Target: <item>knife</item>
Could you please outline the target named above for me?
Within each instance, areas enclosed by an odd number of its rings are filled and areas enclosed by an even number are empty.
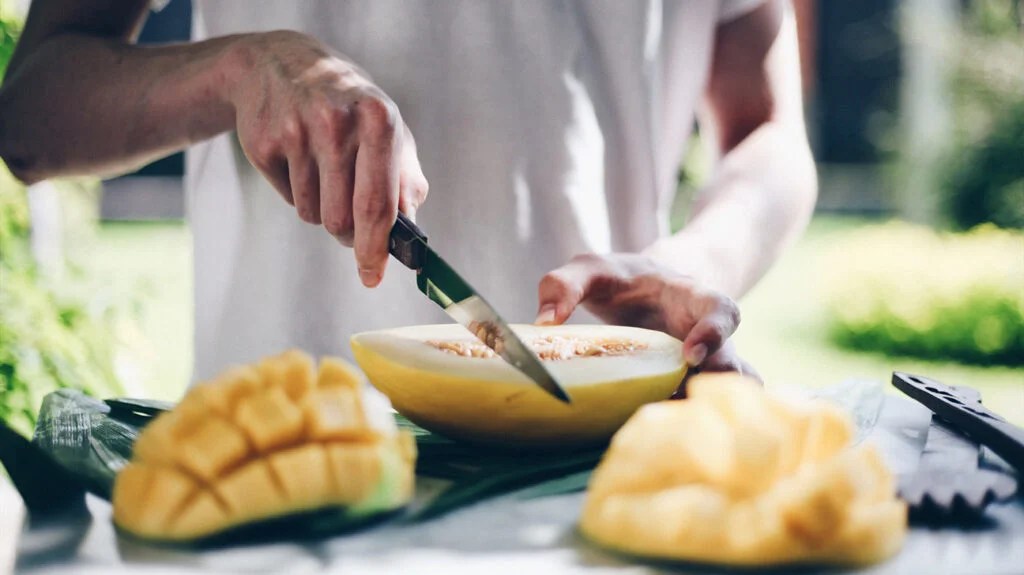
[[[539,359],[512,330],[491,305],[485,300],[427,244],[427,235],[404,214],[399,213],[395,224],[390,233],[389,252],[405,266],[417,272],[417,285],[419,290],[438,305],[457,322],[465,327],[498,355],[529,378],[549,394],[566,403],[571,403],[569,396],[550,374]]]

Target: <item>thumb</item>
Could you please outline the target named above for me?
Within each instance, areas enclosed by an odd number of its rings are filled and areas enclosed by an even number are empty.
[[[540,281],[538,290],[539,298],[539,309],[535,324],[542,325],[557,325],[565,322],[585,297],[594,276],[593,266],[580,258],[576,258],[570,263],[547,274]]]
[[[416,144],[411,132],[406,126],[404,135],[400,169],[400,179],[399,210],[415,222],[416,212],[426,199],[429,192],[429,184],[423,172],[418,157]]]
[[[694,366],[701,365],[705,359],[715,355],[737,328],[739,323],[739,311],[731,301],[727,301],[710,313],[701,317],[687,335],[684,341],[684,355],[689,365]]]

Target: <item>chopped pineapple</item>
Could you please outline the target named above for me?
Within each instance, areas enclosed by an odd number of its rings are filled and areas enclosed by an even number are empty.
[[[119,527],[138,536],[157,540],[184,541],[204,538],[249,523],[328,506],[349,506],[367,514],[397,509],[412,498],[415,443],[409,434],[391,425],[376,423],[390,418],[384,404],[366,400],[358,371],[341,359],[325,358],[317,370],[312,359],[302,352],[292,351],[265,359],[255,366],[232,368],[212,381],[195,386],[175,409],[160,416],[145,429],[136,442],[132,461],[118,476],[113,492],[114,520]]]
[[[883,559],[899,550],[906,532],[906,507],[895,496],[894,481],[876,451],[866,446],[852,446],[853,428],[843,411],[823,402],[787,403],[768,394],[755,382],[735,375],[701,375],[691,380],[688,400],[653,404],[641,408],[613,438],[612,444],[591,480],[580,527],[584,534],[599,544],[633,554],[668,559],[746,566],[812,562],[865,564]]]

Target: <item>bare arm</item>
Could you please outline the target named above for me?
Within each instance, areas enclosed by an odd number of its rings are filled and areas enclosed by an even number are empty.
[[[674,236],[655,243],[645,252],[658,262],[697,279],[734,299],[743,295],[763,276],[785,247],[803,231],[812,213],[817,193],[816,175],[804,127],[795,24],[791,11],[777,1],[771,1],[744,16],[718,27],[711,73],[706,94],[707,114],[703,126],[710,130],[722,156],[707,187],[700,192],[686,227]]]
[[[186,44],[145,47],[132,45],[148,9],[147,0],[35,0],[0,94],[0,155],[18,178],[30,182],[61,175],[120,173],[233,128],[248,158],[306,222],[323,226],[343,243],[354,247],[362,281],[370,287],[380,282],[388,258],[387,238],[398,208],[412,214],[428,192],[412,137],[393,102],[357,66],[311,37],[284,31],[233,36]]]
[[[28,183],[55,176],[82,174],[110,175],[122,172],[234,127],[234,115],[225,90],[229,83],[224,78],[231,71],[225,60],[231,39],[153,48],[131,45],[147,14],[147,0],[41,0],[34,2],[20,42],[13,57],[0,96],[0,153],[14,174]]]
[[[741,318],[733,299],[742,296],[767,270],[788,243],[807,225],[816,197],[815,171],[804,130],[794,23],[778,1],[772,1],[718,28],[707,94],[708,126],[717,141],[721,158],[712,179],[699,196],[687,226],[674,236],[656,242],[641,254],[582,254],[540,280],[538,323],[562,323],[580,303],[607,322],[662,330],[683,340],[686,360],[705,369],[751,371],[727,342]]]

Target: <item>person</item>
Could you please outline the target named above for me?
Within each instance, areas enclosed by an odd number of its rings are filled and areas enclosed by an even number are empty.
[[[315,0],[304,1],[196,0],[194,42],[156,46],[134,46],[134,39],[152,7],[148,0],[35,0],[0,93],[0,157],[23,182],[76,174],[114,175],[186,147],[187,212],[194,240],[196,378],[208,378],[223,369],[294,345],[316,354],[347,353],[347,337],[356,331],[449,320],[415,290],[412,271],[388,263],[388,234],[399,210],[417,218],[433,246],[511,321],[564,322],[570,317],[665,330],[683,341],[687,362],[708,369],[746,369],[729,339],[740,321],[735,300],[748,291],[806,225],[816,200],[816,179],[803,122],[796,34],[791,9],[779,0],[595,1]],[[711,179],[696,197],[686,227],[671,235],[667,223],[680,161],[697,116],[718,154]]]

